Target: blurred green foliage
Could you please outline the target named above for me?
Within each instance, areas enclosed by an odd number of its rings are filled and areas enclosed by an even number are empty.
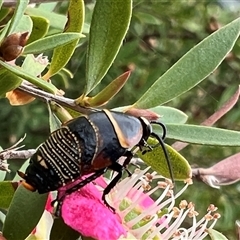
[[[136,0],[133,4],[133,15],[130,27],[121,49],[112,66],[101,84],[97,86],[91,94],[93,95],[101,90],[114,79],[127,70],[132,70],[130,78],[125,86],[117,96],[107,104],[107,108],[120,107],[119,103],[126,105],[134,103],[152,84],[155,80],[167,70],[191,48],[220,26],[228,23],[239,16],[239,10],[231,11],[227,8],[223,8],[215,1],[164,1]],[[186,113],[189,117],[188,123],[199,124],[218,109],[236,90],[239,84],[240,67],[239,63],[240,49],[238,40],[233,50],[218,68],[203,82],[188,92],[166,104],[168,106],[176,107]],[[26,133],[28,137],[23,141],[27,148],[35,148],[46,139],[49,133],[48,114],[47,105],[38,100],[20,107],[14,107],[10,105],[7,99],[0,99],[0,146],[5,148],[10,146]],[[234,222],[239,218],[240,210],[238,202],[240,187],[239,183],[216,190],[201,183],[196,183],[187,190],[184,197],[189,201],[194,201],[197,211],[205,213],[207,204],[212,203],[219,207],[222,218],[218,221],[217,228],[230,239],[235,239]],[[85,67],[86,49],[88,38],[88,27],[90,23],[93,6],[91,0],[86,6],[86,18],[83,32],[87,37],[81,40],[67,67],[74,75],[73,79],[67,80],[57,75],[51,79],[54,84],[65,91],[67,98],[78,98],[83,92],[85,81]],[[209,166],[234,153],[239,152],[239,148],[188,145],[181,153],[192,165]],[[214,125],[218,127],[236,130],[240,130],[240,105],[238,102],[231,111]],[[55,11],[66,12],[65,3]],[[14,160],[9,168],[14,169]]]

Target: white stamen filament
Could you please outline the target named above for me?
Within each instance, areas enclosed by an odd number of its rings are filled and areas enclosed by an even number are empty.
[[[189,239],[192,239],[194,236],[196,232],[197,225],[196,220],[196,216],[195,215],[191,218],[193,219],[192,223],[193,222],[191,229],[192,230],[188,229],[189,234],[191,231],[190,237],[189,235]]]
[[[184,213],[184,209],[181,209],[179,215],[175,220],[174,222],[170,224],[169,228],[162,234],[164,235],[162,235],[164,239],[170,239],[170,238],[176,231],[182,223],[186,217],[188,213],[190,210],[191,209],[187,209]]]
[[[171,239],[174,240],[179,240],[179,237],[180,237],[181,240],[187,240],[191,239],[189,235],[188,237],[188,233],[187,229],[183,228],[180,228],[177,230],[180,235],[180,236],[178,236]]]
[[[158,220],[158,216],[156,214],[154,215],[153,215],[151,220],[141,227],[131,231],[132,232],[134,236],[136,236],[137,239],[142,239],[143,235],[148,231],[154,226],[155,226],[155,225]]]
[[[150,168],[151,167],[149,167],[142,171],[141,171],[137,174],[133,174],[132,177],[125,178],[125,179],[120,182],[117,186],[118,191],[116,191],[116,195],[115,195],[114,199],[117,199],[119,203],[120,202],[126,197],[128,193],[133,187],[136,183]],[[141,182],[140,183],[141,185]]]
[[[187,189],[188,185],[189,184],[185,184],[185,186],[177,193],[176,193],[175,197],[172,193],[172,196],[174,196],[174,199],[176,199]],[[174,203],[173,203],[172,198],[170,198],[168,199],[162,203],[161,203],[160,207],[163,208],[170,203],[176,204],[175,203],[175,200],[174,202]],[[170,208],[171,207],[167,208],[170,209]]]

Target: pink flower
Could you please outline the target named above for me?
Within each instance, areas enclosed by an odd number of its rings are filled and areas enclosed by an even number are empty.
[[[130,178],[126,178],[119,182],[116,186],[107,196],[107,202],[116,209],[116,215],[104,205],[101,199],[103,190],[107,185],[109,180],[102,177],[96,179],[94,183],[90,183],[72,194],[65,197],[61,211],[65,223],[83,235],[96,239],[106,239],[110,240],[121,239],[175,239],[204,239],[208,234],[208,230],[212,229],[220,215],[215,213],[216,209],[212,204],[206,215],[197,222],[197,214],[193,203],[189,203],[183,199],[177,208],[175,205],[175,199],[180,197],[191,182],[187,182],[185,185],[178,193],[174,194],[172,190],[172,183],[168,180],[159,175],[155,172],[151,173],[145,173],[151,168],[148,168],[142,171],[138,170]],[[192,218],[192,226],[187,229],[183,228],[182,224],[186,217]],[[64,188],[61,188],[60,195],[64,194]],[[157,199],[153,200],[152,195],[154,194]]]
[[[112,240],[117,239],[121,236],[127,234],[121,223],[121,219],[104,205],[101,200],[102,195],[96,187],[91,183],[85,186],[77,191],[68,196],[64,199],[61,211],[64,222],[71,227],[85,236],[88,236],[96,239],[103,240],[110,239]]]

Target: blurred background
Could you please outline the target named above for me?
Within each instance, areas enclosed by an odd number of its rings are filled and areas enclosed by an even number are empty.
[[[146,0],[134,0],[133,15],[129,31],[120,51],[110,70],[93,94],[101,90],[111,81],[128,70],[132,71],[130,78],[125,86],[115,98],[104,107],[111,108],[132,104],[151,86],[154,81],[195,45],[214,31],[238,17],[240,8],[240,1],[234,0],[210,1],[184,0],[180,1]],[[188,123],[199,124],[216,111],[236,90],[240,82],[239,78],[240,72],[240,42],[238,41],[233,50],[222,63],[207,79],[190,91],[168,103],[167,106],[175,107],[186,113],[189,117]],[[35,148],[49,136],[48,112],[46,104],[38,100],[24,106],[16,107],[11,106],[7,99],[0,99],[0,147],[8,148],[26,133],[27,137],[24,141],[26,149]],[[205,215],[209,202],[217,205],[222,216],[218,223],[216,228],[223,233],[230,239],[236,239],[235,228],[235,221],[240,218],[240,209],[239,204],[240,187],[239,183],[229,186],[223,187],[219,190],[210,188],[202,183],[195,182],[186,192],[183,198],[196,203],[196,210]],[[86,1],[86,21],[84,33],[87,37],[81,40],[77,49],[67,67],[74,75],[73,79],[56,75],[52,80],[56,86],[64,90],[66,97],[75,98],[81,95],[85,82],[85,59],[88,37],[89,25],[94,4],[92,1]],[[191,164],[203,167],[208,167],[232,154],[239,152],[240,148],[202,146],[198,145],[190,145],[180,152]],[[218,127],[236,130],[240,130],[240,102],[235,107],[214,125]],[[10,165],[11,173],[7,175],[7,179],[12,179],[16,171],[23,162],[19,160],[11,160]],[[55,11],[65,13],[67,4],[63,2]],[[46,53],[50,58],[52,53]],[[167,140],[169,144],[174,143]]]

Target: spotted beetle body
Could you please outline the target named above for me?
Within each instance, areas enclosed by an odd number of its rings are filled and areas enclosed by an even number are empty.
[[[131,149],[135,146],[139,146],[140,150],[147,145],[146,140],[151,136],[155,137],[164,148],[162,138],[152,132],[151,123],[160,124],[157,122],[150,122],[144,118],[137,118],[126,114],[107,110],[95,112],[88,115],[79,117],[70,121],[57,130],[53,132],[45,142],[39,146],[37,151],[30,160],[30,164],[27,168],[25,174],[18,173],[25,179],[24,186],[33,191],[37,190],[40,194],[56,190],[60,187],[79,178],[80,177],[91,173],[93,174],[66,192],[68,194],[83,186],[104,173],[108,168],[118,172],[117,176],[111,182],[104,191],[103,195],[103,199],[106,205],[110,207],[105,200],[105,197],[121,178],[123,170],[130,161],[132,157]],[[120,165],[117,160],[123,156],[127,157],[124,164]],[[166,151],[165,154],[168,159]]]

